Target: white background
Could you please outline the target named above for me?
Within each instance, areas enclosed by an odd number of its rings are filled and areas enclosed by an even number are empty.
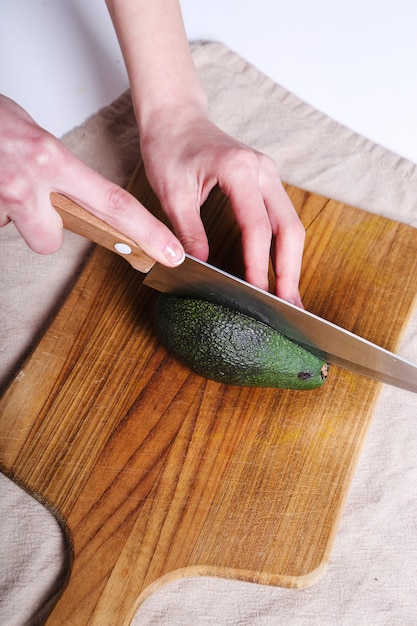
[[[373,140],[417,163],[417,35],[417,0],[250,0],[181,0],[188,38],[222,41],[275,80],[327,114]],[[0,0],[0,91],[18,101],[45,128],[60,136],[119,95],[128,85],[120,50],[103,0]]]

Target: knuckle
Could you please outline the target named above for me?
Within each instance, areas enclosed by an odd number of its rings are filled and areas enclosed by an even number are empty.
[[[130,209],[131,205],[130,197],[128,193],[120,187],[116,185],[112,185],[106,192],[103,205],[107,213],[115,218],[122,217],[127,214]]]
[[[193,249],[197,246],[201,245],[201,243],[204,243],[204,239],[203,239],[198,236],[188,233],[179,231],[177,234],[179,239],[186,250],[187,249]]]
[[[272,226],[269,219],[268,215],[265,213],[256,213],[251,216],[251,219],[246,222],[242,229],[251,234],[255,233],[260,242],[271,241],[273,234]]]
[[[2,201],[9,204],[24,205],[28,202],[32,194],[32,186],[28,177],[28,176],[20,171],[10,171],[4,178],[4,184],[1,189],[1,197]]]
[[[259,169],[258,156],[251,150],[245,147],[241,146],[231,149],[228,154],[225,165],[230,169],[239,171],[241,174],[245,175],[257,173]]]
[[[54,171],[65,166],[65,150],[63,150],[59,141],[51,135],[38,127],[33,127],[31,133],[30,140],[27,144],[27,151],[26,158],[27,162],[31,164],[31,168],[34,170],[41,168],[52,168]]]
[[[65,151],[60,152],[58,140],[38,127],[34,127],[29,134],[20,140],[16,141],[13,146],[6,146],[5,150],[9,157],[2,169],[2,182],[0,195],[3,200],[16,205],[25,205],[34,197],[34,191],[38,186],[44,175],[43,170],[50,176],[57,170],[65,168]]]
[[[192,234],[181,232],[177,234],[179,239],[185,250],[190,254],[204,260],[208,258],[209,251],[209,247],[207,239],[204,235]]]
[[[260,152],[257,156],[259,164],[260,170],[264,172],[268,175],[277,176],[278,174],[277,166],[275,161],[272,157],[268,155]]]

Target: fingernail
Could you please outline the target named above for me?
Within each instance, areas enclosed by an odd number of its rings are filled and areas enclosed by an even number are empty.
[[[165,256],[167,260],[170,264],[178,265],[182,263],[185,257],[184,249],[178,244],[174,243],[166,246],[165,251],[164,249]]]

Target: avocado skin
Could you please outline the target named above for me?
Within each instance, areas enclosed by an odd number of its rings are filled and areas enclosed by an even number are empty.
[[[328,364],[269,326],[242,313],[205,300],[168,294],[160,294],[156,302],[154,314],[156,334],[160,343],[171,353],[196,373],[211,380],[231,385],[258,387],[273,387],[305,390],[320,387],[326,380]]]

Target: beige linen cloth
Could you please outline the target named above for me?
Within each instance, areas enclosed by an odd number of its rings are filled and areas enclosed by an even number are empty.
[[[182,579],[163,588],[147,599],[137,614],[133,624],[183,626],[227,625],[356,626],[415,626],[417,622],[417,395],[386,386],[381,394],[341,522],[330,565],[320,581],[306,590],[289,590],[211,578]],[[225,130],[243,142],[271,155],[276,161],[283,180],[306,189],[417,227],[417,166],[358,135],[319,112],[265,76],[221,43],[193,43],[192,53],[209,98],[211,118]],[[61,535],[54,518],[38,503],[2,476],[0,483],[0,623],[6,626],[42,623],[63,576]],[[0,333],[1,377],[4,382],[19,371],[22,358],[34,344],[72,284],[77,271],[90,246],[78,236],[68,235],[62,251],[50,257],[39,257],[28,250],[11,225],[0,232],[2,279]],[[138,160],[138,138],[128,93],[65,136],[63,141],[84,161],[118,184],[126,184]],[[413,316],[399,351],[403,356],[417,362],[417,315]]]

